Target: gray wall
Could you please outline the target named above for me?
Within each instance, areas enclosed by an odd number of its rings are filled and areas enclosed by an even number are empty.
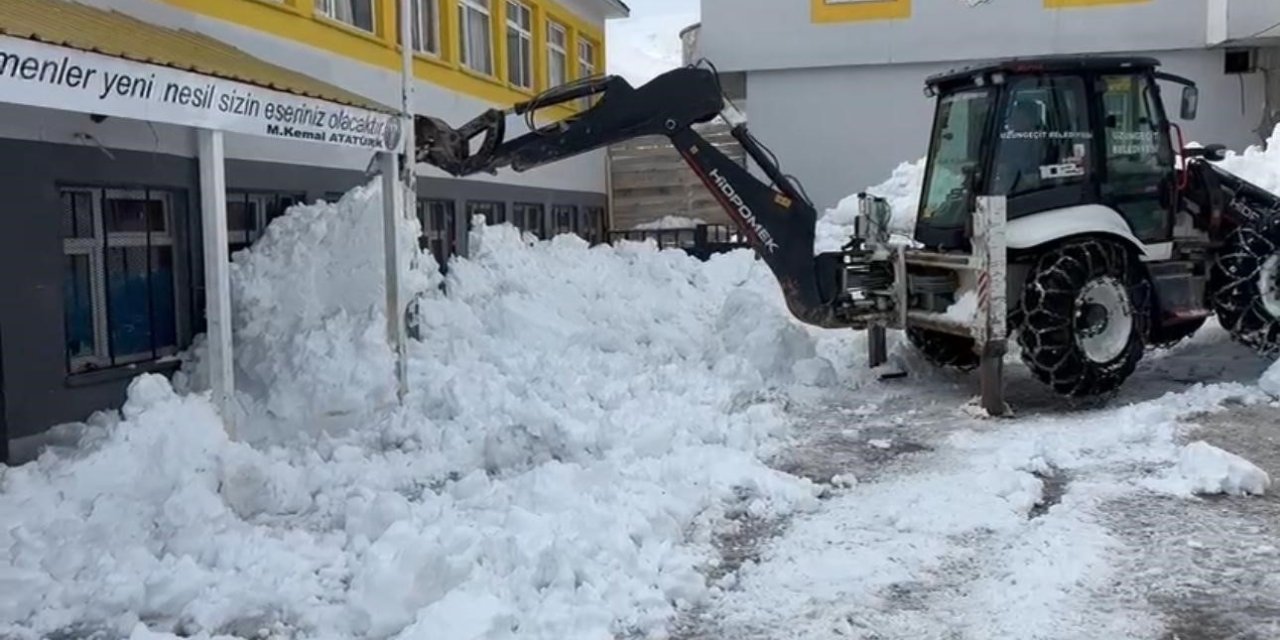
[[[899,162],[916,160],[926,153],[934,103],[921,93],[925,76],[965,62],[938,64],[917,64],[822,68],[748,72],[749,124],[756,136],[777,154],[785,170],[801,180],[820,212],[845,197],[886,180]],[[1201,85],[1200,114],[1195,122],[1180,122],[1189,141],[1218,142],[1236,150],[1262,141],[1254,132],[1260,120],[1263,88],[1262,75],[1228,76],[1222,73],[1222,51],[1169,51],[1152,53],[1164,62],[1164,69],[1188,76]],[[1176,120],[1178,94],[1176,85],[1167,85],[1166,95]]]
[[[1049,9],[1042,0],[990,0],[972,7],[964,0],[886,0],[910,4],[911,16],[905,19],[817,24],[811,21],[810,2],[799,0],[701,0],[700,52],[724,71],[894,63],[910,63],[1086,51],[1165,50],[1204,47],[1208,42],[1209,7],[1206,0],[1149,0],[1135,4]],[[1231,20],[1238,32],[1247,23],[1256,24],[1255,31],[1280,21],[1280,3],[1273,0],[1232,0]]]
[[[63,323],[63,254],[58,187],[61,182],[107,186],[148,186],[183,190],[185,197],[175,203],[176,241],[175,260],[181,281],[178,288],[179,340],[184,346],[198,327],[203,301],[199,287],[202,265],[199,248],[198,173],[195,159],[178,156],[112,149],[113,159],[95,147],[66,145],[0,138],[0,190],[6,195],[0,214],[0,321],[3,402],[0,406],[0,434],[13,438],[36,434],[57,423],[84,419],[95,410],[117,408],[130,378],[144,369],[103,371],[73,379],[67,377]],[[227,164],[228,188],[307,193],[308,203],[333,192],[342,192],[364,181],[360,172],[234,160]],[[454,199],[459,212],[465,199],[535,202],[573,204],[580,206],[605,206],[604,194],[423,178],[418,182],[421,197]]]

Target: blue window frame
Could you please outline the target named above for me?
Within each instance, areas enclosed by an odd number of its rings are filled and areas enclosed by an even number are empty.
[[[176,193],[167,190],[66,187],[61,189],[64,254],[64,315],[68,372],[78,373],[162,358],[177,353],[178,323],[176,308],[177,274],[173,228]]]

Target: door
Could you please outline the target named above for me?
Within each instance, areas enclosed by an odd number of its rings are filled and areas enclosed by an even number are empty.
[[[1101,96],[1106,172],[1100,187],[1100,195],[1103,203],[1119,211],[1128,222],[1137,238],[1147,243],[1166,241],[1172,237],[1172,217],[1166,213],[1167,196],[1175,183],[1173,150],[1154,79],[1144,75],[1130,74],[1101,75],[1097,84]]]

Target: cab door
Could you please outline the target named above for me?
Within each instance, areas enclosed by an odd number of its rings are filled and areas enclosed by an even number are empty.
[[[1168,213],[1168,205],[1175,183],[1174,154],[1155,79],[1145,74],[1110,74],[1099,76],[1096,85],[1101,113],[1105,167],[1099,187],[1100,198],[1103,203],[1117,210],[1129,223],[1136,237],[1146,244],[1171,240],[1173,219]]]

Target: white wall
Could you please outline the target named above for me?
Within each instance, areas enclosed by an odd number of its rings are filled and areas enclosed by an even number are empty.
[[[749,125],[756,136],[776,153],[785,171],[799,178],[820,212],[845,197],[886,180],[899,162],[916,160],[926,153],[934,103],[922,94],[924,77],[966,62],[939,64],[915,64],[748,72]],[[1263,85],[1261,75],[1224,76],[1220,51],[1168,51],[1151,53],[1164,62],[1163,69],[1189,77],[1201,86],[1199,115],[1195,122],[1180,122],[1189,141],[1218,142],[1235,149],[1262,142],[1253,132],[1261,117]],[[1177,85],[1165,85],[1167,107],[1176,121],[1178,100]]]
[[[400,77],[398,73],[345,58],[314,48],[226,22],[186,12],[152,0],[82,0],[86,3],[121,10],[153,23],[197,31],[231,44],[268,61],[318,78],[387,105],[398,106],[400,98]],[[315,144],[228,134],[226,144],[227,157],[351,169],[364,169],[371,156],[365,151],[319,147]],[[466,179],[534,187],[586,191],[602,193],[606,187],[604,153],[597,151],[520,174],[507,170],[496,176],[478,175]],[[457,126],[496,105],[450,91],[426,82],[418,82],[415,89],[415,109],[420,113],[441,118]],[[510,118],[506,137],[512,138],[527,131],[521,118]],[[448,177],[433,167],[419,166],[419,175]],[[594,4],[586,0],[573,0],[567,5],[580,11]],[[600,20],[601,15],[579,14],[585,19]]]
[[[912,13],[909,19],[813,24],[810,18],[810,3],[806,0],[702,0],[702,32],[698,41],[704,55],[724,71],[890,63],[912,63],[1085,51],[1119,51],[1164,50],[1202,47],[1207,43],[1208,0],[1153,0],[1140,4],[1064,9],[1044,9],[1042,0],[992,0],[973,6],[964,0],[911,0]],[[1280,21],[1280,0],[1232,0],[1231,23],[1238,32],[1245,23],[1256,23],[1256,30]]]

